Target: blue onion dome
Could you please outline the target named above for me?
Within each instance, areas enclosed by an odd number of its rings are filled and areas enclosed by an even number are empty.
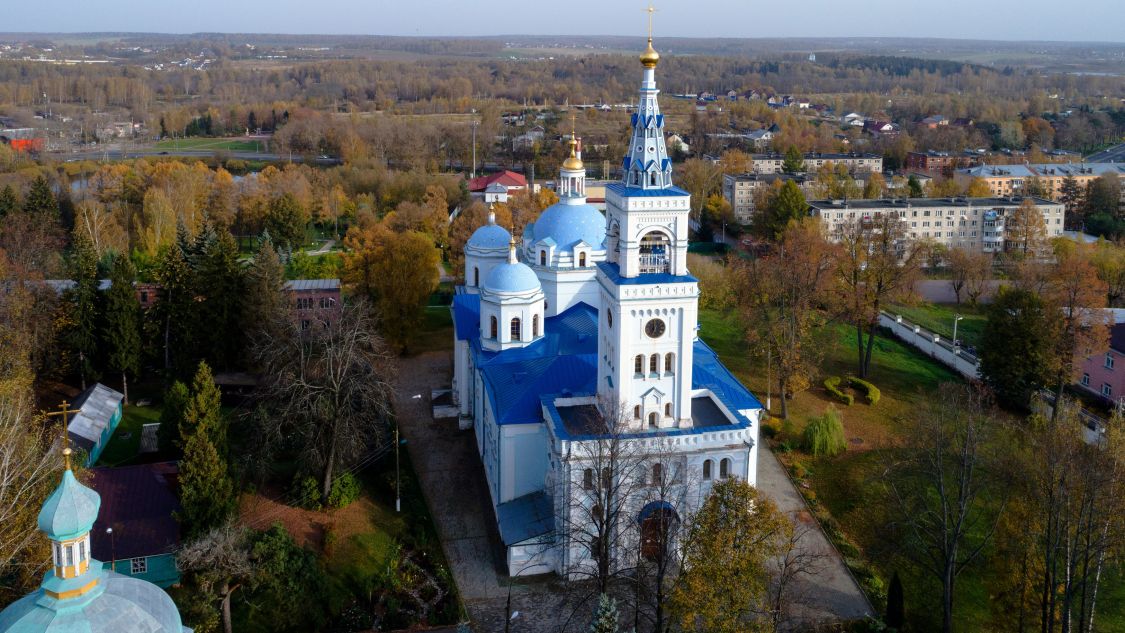
[[[472,234],[467,243],[467,246],[485,250],[492,250],[505,249],[508,247],[511,237],[509,232],[495,222],[495,214],[490,211],[488,223],[479,228]]]
[[[540,215],[533,228],[533,244],[548,238],[553,239],[559,251],[569,252],[581,241],[597,250],[602,250],[606,235],[606,219],[596,208],[588,204],[568,204],[564,201],[550,206]]]
[[[495,266],[488,274],[484,283],[484,289],[490,292],[503,293],[523,293],[537,291],[541,289],[540,281],[532,269],[527,264],[507,262]]]
[[[64,472],[61,483],[45,502],[38,516],[38,528],[54,540],[65,540],[76,537],[91,530],[97,518],[100,505],[100,497],[95,491],[81,484],[68,468]]]

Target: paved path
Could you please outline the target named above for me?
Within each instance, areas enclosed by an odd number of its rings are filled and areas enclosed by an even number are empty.
[[[922,279],[915,283],[915,291],[925,300],[932,303],[954,303],[956,298],[949,280]],[[997,280],[992,280],[987,283],[986,289],[977,302],[990,304],[998,289],[1004,282]]]
[[[1125,143],[1111,147],[1092,155],[1085,157],[1084,162],[1125,162]]]
[[[325,254],[329,252],[335,243],[335,240],[330,239],[325,242],[322,246],[317,249],[307,251],[306,254],[310,256],[316,256]]]
[[[812,577],[799,579],[794,592],[802,608],[800,612],[810,624],[839,619],[857,619],[873,614],[868,601],[847,569],[840,555],[830,544],[807,508],[801,496],[765,442],[759,447],[757,482],[758,488],[774,500],[778,507],[796,522],[802,535],[800,543],[804,551],[815,557],[815,572]]]

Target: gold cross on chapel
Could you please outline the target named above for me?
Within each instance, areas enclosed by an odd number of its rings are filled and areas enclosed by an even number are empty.
[[[653,35],[653,15],[657,10],[650,1],[649,6],[645,10],[648,15],[648,35],[650,42]]]
[[[57,411],[52,412],[45,414],[49,417],[56,417],[61,416],[63,421],[62,428],[62,439],[64,447],[63,454],[67,471],[71,469],[70,457],[72,453],[70,446],[68,427],[68,415],[77,413],[81,410],[73,410],[69,408],[70,403],[63,399]]]

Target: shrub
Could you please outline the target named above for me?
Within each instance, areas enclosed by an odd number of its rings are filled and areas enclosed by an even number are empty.
[[[803,464],[799,462],[794,462],[790,468],[792,475],[795,479],[803,479],[808,475],[807,470]]]
[[[865,380],[855,377],[848,377],[848,385],[863,393],[866,401],[869,405],[875,405],[879,402],[881,395],[880,390],[873,384]]]
[[[332,484],[328,500],[329,507],[336,508],[344,508],[359,498],[361,491],[361,485],[357,478],[351,473],[347,473],[335,478]]]
[[[839,390],[839,386],[841,382],[841,377],[834,376],[826,379],[823,384],[830,395],[846,406],[850,406],[854,401],[854,397]]]
[[[320,510],[322,506],[322,500],[319,483],[315,477],[307,475],[298,474],[294,480],[291,494],[295,499],[294,505],[306,509],[316,511]]]
[[[804,447],[806,451],[814,456],[834,456],[846,450],[846,440],[839,412],[830,405],[821,416],[810,418],[805,430],[804,439]]]

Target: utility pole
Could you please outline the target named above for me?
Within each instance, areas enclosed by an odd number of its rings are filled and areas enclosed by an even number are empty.
[[[478,123],[475,119],[471,125],[472,133],[472,158],[471,179],[476,177],[477,157],[477,150],[476,135]]]

